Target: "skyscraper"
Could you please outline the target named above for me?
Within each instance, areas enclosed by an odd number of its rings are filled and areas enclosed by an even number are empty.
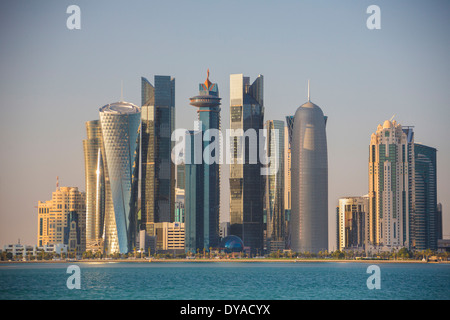
[[[267,157],[269,161],[269,174],[265,176],[265,196],[264,207],[266,214],[266,227],[267,249],[270,253],[285,249],[285,219],[284,200],[285,176],[284,167],[285,163],[284,156],[285,147],[284,130],[285,130],[284,121],[274,120],[267,120],[264,127],[267,132]]]
[[[142,109],[141,110],[142,125],[141,136],[141,157],[142,161],[141,168],[141,229],[146,230],[149,234],[150,230],[147,228],[147,224],[158,222],[174,222],[175,184],[175,166],[171,159],[171,154],[174,144],[171,140],[171,135],[175,128],[175,79],[168,76],[154,76],[154,86],[145,78],[141,78]]]
[[[437,240],[439,240],[443,239],[443,231],[442,226],[443,228],[442,221],[442,204],[440,203],[438,203],[437,208],[437,212],[436,231],[436,236]]]
[[[286,126],[284,132],[284,198],[285,220],[285,238],[286,244],[290,249],[290,226],[291,206],[292,196],[291,173],[291,157],[292,147],[291,149],[292,141],[293,128],[294,120],[294,116],[286,116]]]
[[[127,253],[132,250],[135,244],[137,232],[136,220],[137,220],[138,172],[139,148],[140,108],[130,103],[121,101],[103,106],[99,111],[103,137],[105,180],[106,184],[105,215],[105,246],[107,253]]]
[[[264,178],[261,174],[261,164],[259,160],[253,161],[259,153],[259,131],[263,129],[264,117],[263,76],[259,75],[251,85],[249,77],[245,77],[241,74],[231,74],[230,79],[230,129],[234,130],[232,143],[232,164],[230,164],[230,234],[235,235],[242,239],[245,246],[250,248],[252,254],[262,253],[263,247],[263,212]]]
[[[68,244],[68,235],[64,229],[69,227],[70,216],[77,215],[79,223],[77,225],[79,233],[78,241],[73,247],[79,252],[84,251],[86,246],[85,238],[86,238],[85,228],[86,212],[86,196],[84,192],[80,192],[77,187],[61,187],[57,186],[56,190],[52,194],[52,199],[44,202],[38,201],[38,233],[37,240],[38,246],[42,246],[50,244]]]
[[[369,243],[373,249],[385,250],[389,251],[403,247],[409,247],[410,237],[410,207],[413,202],[410,198],[413,185],[410,178],[414,168],[410,166],[411,160],[409,156],[413,151],[410,147],[414,139],[402,130],[402,126],[395,121],[386,120],[383,124],[378,126],[376,133],[372,133],[369,152]]]
[[[86,201],[86,250],[91,250],[95,252],[99,250],[103,250],[103,232],[105,209],[105,181],[103,165],[102,150],[103,141],[102,136],[100,120],[86,121],[87,139],[83,140],[83,144],[85,164],[85,179]]]
[[[416,143],[414,145],[415,167],[415,201],[414,212],[411,220],[411,231],[412,245],[416,250],[437,249],[437,240],[439,235],[437,233],[437,203],[436,156],[437,150],[431,147]]]
[[[292,194],[291,213],[291,250],[303,252],[307,251],[316,253],[328,249],[328,173],[326,127],[326,119],[320,107],[310,101],[308,86],[308,101],[299,107],[295,112],[293,130],[291,154],[292,158],[291,173]]]
[[[209,252],[209,248],[217,248],[219,243],[220,186],[220,168],[219,164],[220,148],[220,141],[217,134],[220,129],[220,100],[218,87],[216,83],[211,83],[209,79],[209,69],[207,77],[204,83],[199,85],[199,95],[194,97],[190,98],[190,104],[198,108],[198,118],[200,127],[195,131],[187,135],[191,146],[188,150],[189,161],[185,161],[185,232],[186,238],[185,245],[186,251],[195,252],[204,249]],[[201,144],[201,153],[209,158],[207,160],[203,157],[202,161],[195,161],[194,156],[195,149],[199,147],[199,141]],[[210,130],[216,130],[215,134]],[[195,139],[196,134],[199,139]]]
[[[367,239],[367,228],[368,206],[368,196],[363,196],[361,197],[345,197],[339,199],[338,214],[337,225],[338,223],[338,237],[337,250],[349,249],[358,250],[364,250]]]

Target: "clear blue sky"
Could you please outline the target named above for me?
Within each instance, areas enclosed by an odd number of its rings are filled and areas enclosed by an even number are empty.
[[[37,231],[37,201],[50,199],[58,175],[62,186],[77,186],[84,191],[84,163],[82,141],[86,136],[84,122],[98,118],[98,108],[120,99],[122,80],[124,84],[124,100],[140,105],[140,77],[145,75],[151,82],[154,75],[170,75],[176,78],[176,127],[191,129],[197,113],[187,100],[198,93],[198,83],[203,82],[209,67],[211,81],[218,83],[222,102],[222,123],[224,128],[229,127],[229,74],[242,73],[254,79],[260,74],[264,74],[266,119],[282,119],[307,100],[307,80],[311,78],[311,100],[320,106],[328,118],[330,249],[335,247],[335,207],[340,196],[365,195],[368,190],[368,147],[371,134],[381,122],[394,116],[400,124],[415,126],[415,141],[438,148],[438,201],[443,202],[445,234],[450,236],[450,146],[447,135],[450,116],[450,36],[450,1],[259,1],[59,1],[2,1],[0,5],[0,94],[1,100],[0,137],[1,162],[0,181],[0,245],[18,242],[35,244]],[[381,30],[368,30],[366,8],[373,3],[381,7]],[[68,30],[66,9],[71,3],[81,7],[81,30]],[[227,213],[228,195],[227,168],[224,168],[222,200]]]

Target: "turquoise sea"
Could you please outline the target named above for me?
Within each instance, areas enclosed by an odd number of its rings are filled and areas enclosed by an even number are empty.
[[[397,300],[450,300],[450,264],[383,263],[379,263],[381,289],[368,289],[367,280],[371,275],[366,269],[373,263],[309,262],[295,263],[257,262],[173,262],[151,263],[147,262],[89,263],[75,263],[0,263],[0,300],[45,300],[49,299],[70,300],[130,300],[310,300]],[[80,289],[69,289],[66,283],[71,274],[66,272],[70,264],[78,265],[80,269]]]

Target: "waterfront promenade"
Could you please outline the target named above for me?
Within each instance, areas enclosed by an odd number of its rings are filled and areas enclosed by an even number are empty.
[[[236,263],[236,262],[247,263],[258,262],[275,263],[317,263],[315,262],[324,263],[330,262],[347,263],[412,263],[425,264],[429,263],[438,264],[449,264],[450,261],[428,261],[409,259],[402,260],[386,259],[313,259],[315,258],[308,259],[282,258],[278,259],[268,258],[228,258],[220,259],[198,258],[194,259],[180,258],[167,259],[147,258],[143,259],[139,258],[131,258],[129,259],[72,259],[38,260],[23,261],[23,260],[0,261],[0,264],[21,263],[102,263],[171,263],[175,262],[188,263],[202,263],[206,262],[221,263],[231,262]]]

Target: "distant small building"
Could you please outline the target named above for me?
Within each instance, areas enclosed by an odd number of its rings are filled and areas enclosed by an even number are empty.
[[[450,239],[439,239],[437,242],[437,248],[438,252],[450,252]]]
[[[38,222],[37,226],[38,231],[37,242],[38,246],[64,244],[68,244],[68,239],[64,238],[70,235],[69,219],[75,219],[78,235],[77,250],[80,252],[84,251],[86,246],[86,200],[85,193],[79,191],[77,187],[61,187],[57,186],[56,190],[52,194],[52,199],[47,201],[38,201]]]
[[[345,197],[339,198],[339,205],[337,209],[337,237],[338,235],[337,249],[341,251],[345,249],[360,250],[364,249],[367,241],[368,211],[368,196]]]
[[[178,222],[162,222],[158,223],[148,223],[146,230],[141,230],[139,237],[139,248],[135,248],[144,252],[148,252],[150,248],[151,254],[168,252],[169,253],[184,253],[185,241],[185,227],[184,223]]]
[[[67,254],[68,250],[68,246],[63,244],[51,244],[42,246],[32,245],[25,245],[18,243],[20,244],[9,244],[4,246],[2,251],[7,253],[11,253],[13,257],[21,256],[25,257],[30,256],[37,256],[40,252],[60,254],[64,253]]]

